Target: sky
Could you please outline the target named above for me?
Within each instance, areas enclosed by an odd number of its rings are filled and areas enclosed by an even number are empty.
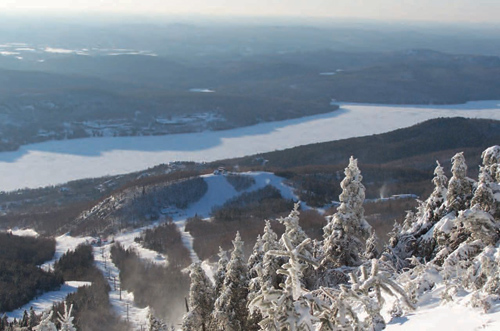
[[[497,22],[500,14],[500,0],[494,0],[42,0],[0,0],[0,13],[36,12],[44,14],[51,13],[100,12],[113,13],[162,15],[177,14],[223,15],[272,16],[336,17],[384,20],[406,20],[452,22],[460,21],[493,23]]]

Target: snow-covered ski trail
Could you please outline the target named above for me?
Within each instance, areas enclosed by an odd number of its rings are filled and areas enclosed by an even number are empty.
[[[105,277],[111,289],[109,293],[109,300],[115,312],[124,320],[130,323],[133,330],[138,330],[145,329],[149,312],[149,308],[140,308],[135,305],[134,298],[134,294],[125,290],[121,289],[121,285],[119,275],[120,271],[111,259],[110,249],[112,244],[108,244],[100,247],[93,247],[95,264]]]

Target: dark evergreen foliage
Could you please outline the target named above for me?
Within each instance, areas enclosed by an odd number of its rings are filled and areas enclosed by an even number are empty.
[[[189,250],[187,249],[182,241],[181,234],[176,224],[170,221],[154,228],[145,230],[142,235],[143,245],[145,247],[160,253],[164,253],[168,255],[169,263],[177,266],[181,268],[187,267],[191,262]]]
[[[27,303],[41,293],[57,289],[63,282],[62,274],[45,271],[36,266],[52,258],[55,250],[55,240],[43,238],[20,237],[7,233],[0,233],[0,312],[4,312],[13,310]]]

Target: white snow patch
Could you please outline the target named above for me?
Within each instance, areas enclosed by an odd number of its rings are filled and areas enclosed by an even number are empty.
[[[56,250],[53,259],[49,261],[44,263],[41,267],[44,271],[45,270],[53,269],[54,263],[59,260],[62,255],[69,251],[74,251],[80,244],[89,243],[95,238],[89,237],[72,237],[67,233],[56,238]]]
[[[45,311],[48,311],[52,309],[53,303],[58,302],[64,301],[68,294],[73,293],[77,291],[79,287],[90,286],[91,284],[90,282],[78,281],[69,281],[64,283],[58,291],[47,292],[23,306],[18,309],[11,312],[7,312],[6,314],[10,320],[22,318],[25,310],[29,312],[31,306],[38,315],[39,314]]]
[[[452,213],[449,213],[439,220],[435,225],[435,230],[445,233],[450,233],[452,229],[455,225],[455,221],[457,220],[456,216]]]
[[[217,267],[216,264],[210,263],[207,260],[202,262],[201,266],[208,278],[211,280],[212,284],[216,285],[215,284],[215,279],[214,274],[216,270]]]
[[[0,51],[0,55],[5,56],[18,55],[21,53],[17,52],[5,51]]]
[[[455,301],[441,305],[440,297],[445,286],[441,285],[422,297],[419,301],[417,310],[409,313],[402,317],[393,319],[387,326],[386,331],[402,330],[407,331],[418,331],[422,330],[431,331],[454,330],[500,330],[500,311],[494,311],[490,313],[485,313],[478,309],[467,306],[470,299],[471,294],[464,293],[456,297]]]
[[[133,249],[138,255],[142,259],[151,263],[164,266],[168,266],[168,260],[166,255],[157,252],[146,248],[141,245],[133,240],[137,237],[139,237],[142,232],[159,224],[160,223],[156,223],[149,226],[140,228],[130,231],[124,232],[115,236],[114,240],[120,243],[124,249]]]
[[[15,228],[10,230],[9,230],[13,235],[25,237],[38,237],[39,235],[35,230],[31,229],[21,229]]]
[[[27,47],[22,47],[14,49],[17,51],[23,51],[33,52],[37,51],[33,48]]]
[[[70,54],[78,52],[75,50],[61,48],[57,48],[47,47],[44,50],[45,52],[50,53],[66,54]]]
[[[190,92],[205,93],[214,93],[215,91],[210,89],[204,88],[193,88],[189,89]]]

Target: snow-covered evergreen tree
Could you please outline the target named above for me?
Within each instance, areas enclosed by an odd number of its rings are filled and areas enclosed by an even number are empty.
[[[53,313],[53,310],[48,313],[44,312],[42,316],[41,320],[39,324],[32,329],[35,331],[57,331],[55,324],[51,321]]]
[[[369,236],[371,227],[365,220],[363,204],[365,196],[365,188],[361,182],[362,176],[357,164],[357,160],[351,157],[347,168],[345,168],[345,177],[341,184],[342,192],[339,197],[340,205],[335,213],[324,228],[324,239],[322,263],[324,265],[339,267],[344,265],[347,266],[355,266],[360,264],[364,250],[364,240]]]
[[[299,213],[300,203],[295,203],[294,208],[287,217],[281,218],[279,220],[285,227],[285,231],[289,239],[294,246],[298,245],[308,238],[307,234],[303,230],[299,224],[299,219],[300,211]],[[313,249],[311,244],[309,243],[307,247],[304,247],[305,251],[304,254],[310,257],[314,256],[313,255]],[[283,237],[281,237],[279,242],[282,247],[284,247]]]
[[[436,161],[437,165],[434,171],[434,177],[432,181],[434,185],[434,189],[430,196],[425,202],[425,206],[424,217],[428,220],[430,224],[436,223],[444,214],[443,207],[446,200],[447,192],[447,186],[448,180],[444,173],[444,169],[443,168],[438,161]]]
[[[454,211],[458,213],[458,211],[463,210],[469,207],[473,189],[474,182],[470,178],[466,177],[467,171],[467,167],[463,153],[457,153],[451,160],[452,162],[452,176],[449,181],[448,186],[446,206],[449,211]]]
[[[28,327],[28,323],[29,317],[28,313],[25,309],[23,315],[23,316],[19,323],[21,327]]]
[[[280,246],[277,235],[272,229],[270,221],[266,221],[266,224],[264,229],[264,233],[262,237],[262,247],[264,255],[263,257],[262,272],[259,278],[259,286],[261,287],[272,286],[278,288],[280,282],[280,278],[277,274],[277,270],[281,267],[281,259],[266,253],[272,250],[278,250]]]
[[[149,310],[147,328],[148,331],[169,331],[168,327],[162,320],[155,317],[154,314],[150,308]],[[195,330],[197,329],[192,329]]]
[[[227,265],[229,261],[227,254],[226,250],[225,252],[220,246],[218,255],[219,257],[217,267],[217,269],[214,275],[215,285],[214,294],[215,299],[219,296],[223,286],[227,268]]]
[[[212,311],[215,298],[214,297],[214,290],[211,282],[206,275],[199,262],[198,262],[191,265],[190,270],[190,275],[191,281],[188,304],[189,308],[189,312],[183,317],[182,329],[186,331],[205,331],[209,325],[210,315]]]
[[[264,254],[262,239],[260,235],[260,233],[257,237],[256,242],[253,248],[252,253],[249,257],[248,261],[247,266],[249,273],[249,278],[252,279],[257,279],[258,276],[261,272]]]
[[[310,331],[314,330],[314,325],[319,319],[312,314],[311,303],[312,297],[308,291],[304,289],[303,282],[304,271],[310,265],[315,265],[315,262],[308,257],[309,253],[306,248],[311,242],[311,238],[306,238],[303,242],[296,246],[293,244],[291,236],[294,232],[285,232],[280,239],[284,246],[284,250],[273,250],[266,253],[272,256],[283,257],[288,261],[277,271],[284,276],[285,280],[278,289],[271,286],[263,287],[261,291],[249,304],[251,311],[257,310],[261,312],[263,319],[259,324],[262,330],[306,330]]]
[[[494,216],[497,212],[497,205],[492,188],[493,183],[493,179],[491,175],[486,166],[482,166],[480,169],[478,186],[474,193],[473,197],[471,201],[471,206],[476,206],[482,210],[488,212]]]
[[[483,152],[481,156],[483,165],[488,173],[489,173],[492,179],[497,182],[500,182],[500,146],[496,145],[488,148]]]
[[[374,229],[372,229],[370,237],[366,240],[365,246],[365,250],[364,255],[365,259],[369,260],[378,258],[380,253],[377,246],[379,241],[378,237],[376,234]]]
[[[64,313],[62,314],[61,315],[58,311],[58,321],[60,324],[60,331],[76,331],[76,329],[73,324],[74,317],[71,316],[73,305],[70,305],[70,307],[67,306],[67,302],[65,301],[63,306],[64,308]]]
[[[36,314],[32,306],[31,305],[29,313],[28,326],[30,328],[34,328],[39,322],[39,318]]]
[[[416,213],[412,210],[407,210],[406,213],[405,218],[402,225],[401,230],[405,232],[411,231],[411,228],[412,230],[414,224],[417,222],[417,218]]]
[[[238,231],[232,245],[234,246],[228,265],[220,295],[216,300],[214,310],[212,314],[212,323],[211,330],[232,331],[245,330],[248,318],[247,300],[248,292],[248,280],[247,267],[244,260],[243,245],[244,244]]]
[[[284,260],[281,258],[267,254],[270,251],[277,250],[281,247],[278,242],[276,233],[272,230],[270,221],[267,220],[262,237],[259,237],[254,248],[252,255],[249,259],[248,267],[250,276],[249,287],[248,302],[250,302],[256,297],[262,293],[263,289],[270,288],[279,289],[280,278],[278,276],[277,272]],[[248,328],[254,330],[259,322],[262,321],[262,316],[260,310],[256,308],[250,311]]]
[[[350,286],[345,285],[341,285],[339,289],[331,289],[322,288],[322,290],[329,300],[329,305],[324,304],[318,307],[320,314],[320,323],[317,330],[323,331],[344,330],[372,330],[377,331],[385,328],[386,323],[381,313],[385,301],[382,295],[383,291],[392,296],[397,296],[409,309],[414,309],[414,305],[401,286],[391,279],[390,274],[380,271],[378,261],[373,258],[370,272],[367,271],[364,265],[360,267],[360,276],[350,273]]]

